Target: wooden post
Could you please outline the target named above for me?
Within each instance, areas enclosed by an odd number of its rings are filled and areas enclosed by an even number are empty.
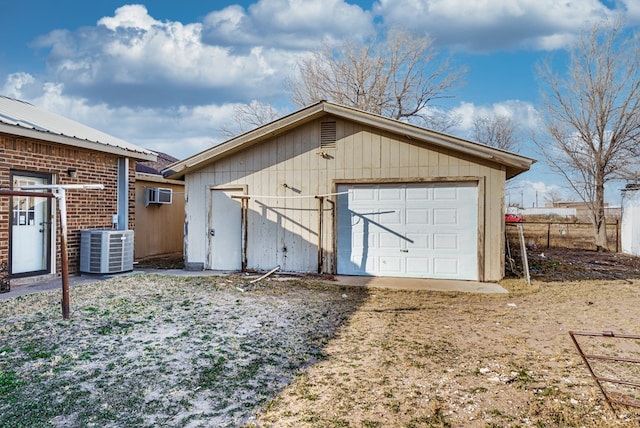
[[[550,235],[551,235],[550,231],[551,227],[551,223],[548,223],[547,240],[547,249],[551,248],[550,247]]]
[[[322,243],[323,237],[323,209],[324,197],[316,196],[319,202],[319,210],[318,233],[318,243],[317,252],[318,250],[317,259],[317,273],[321,274],[323,270],[323,247]]]
[[[248,258],[247,254],[248,250],[248,211],[249,201],[250,197],[242,195],[232,195],[231,198],[234,199],[239,199],[241,203],[241,223],[242,245],[242,249],[241,272],[247,272]]]
[[[38,195],[46,197],[55,197],[58,202],[58,210],[60,215],[61,237],[61,252],[62,286],[62,299],[61,303],[63,320],[68,320],[70,315],[69,284],[68,251],[66,197],[66,189],[86,190],[95,189],[104,190],[103,185],[95,184],[73,184],[71,185],[38,185],[22,186],[23,191],[29,189],[40,190],[51,189],[53,193],[22,192],[30,196]],[[20,195],[18,191],[11,194]]]
[[[523,227],[522,224],[518,224],[519,230],[521,250],[521,253],[523,268],[527,285],[531,285],[531,282],[528,261],[527,252],[525,243]]]
[[[60,216],[61,238],[61,258],[62,280],[62,300],[61,304],[62,308],[62,315],[64,320],[68,320],[70,315],[69,284],[68,251],[67,222],[66,199],[66,192],[64,188],[58,188],[56,191],[56,198],[58,202],[58,208]]]

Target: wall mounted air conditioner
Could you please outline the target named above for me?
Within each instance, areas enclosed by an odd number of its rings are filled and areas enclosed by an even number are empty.
[[[124,272],[133,270],[134,240],[134,232],[131,230],[81,230],[81,237],[80,260],[80,271],[86,273],[101,273],[99,274]]]
[[[168,188],[146,187],[145,190],[145,208],[150,204],[172,204],[172,189]]]

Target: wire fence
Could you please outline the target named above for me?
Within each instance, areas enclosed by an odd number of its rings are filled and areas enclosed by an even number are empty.
[[[557,222],[527,221],[519,223],[523,228],[526,245],[531,248],[567,248],[572,249],[595,250],[596,247],[593,224],[585,222]],[[605,225],[609,249],[618,252],[621,250],[620,245],[620,221],[616,219],[615,222],[609,222]],[[518,245],[519,241],[518,231],[516,227],[506,227],[507,238],[510,245]]]

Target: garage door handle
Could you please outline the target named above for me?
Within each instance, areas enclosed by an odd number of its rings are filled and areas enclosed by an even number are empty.
[[[410,251],[407,249],[401,249],[400,252],[408,253]]]

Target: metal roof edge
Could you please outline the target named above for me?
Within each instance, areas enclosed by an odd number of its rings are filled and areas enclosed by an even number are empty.
[[[13,125],[0,122],[0,132],[13,135],[30,138],[60,144],[91,150],[123,156],[139,160],[155,161],[157,157],[155,153],[147,150],[137,151],[130,150],[120,147],[103,143],[80,139],[59,134],[27,128],[17,125]]]

